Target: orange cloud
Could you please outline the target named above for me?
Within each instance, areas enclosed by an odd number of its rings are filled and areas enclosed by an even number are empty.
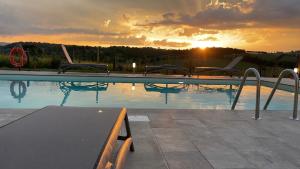
[[[104,2],[93,0],[89,1],[83,0],[62,0],[54,3],[49,0],[37,1],[39,0],[26,0],[26,3],[19,0],[12,1],[0,1],[0,42],[30,41],[84,45],[101,45],[105,46],[114,45],[139,46],[147,46],[169,48],[212,47],[234,47],[243,48],[249,50],[265,50],[269,51],[282,50],[299,50],[300,46],[297,39],[300,34],[300,5],[299,0],[190,0],[168,0],[164,1],[158,0],[145,1],[117,0]]]

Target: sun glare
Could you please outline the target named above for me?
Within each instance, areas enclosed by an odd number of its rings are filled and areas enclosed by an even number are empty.
[[[191,43],[191,47],[194,48],[198,48],[205,49],[209,47],[219,47],[223,46],[219,43],[210,41],[194,41],[192,42]]]

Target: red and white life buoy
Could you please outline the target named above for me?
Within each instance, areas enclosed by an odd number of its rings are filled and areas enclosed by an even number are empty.
[[[19,68],[23,67],[26,63],[27,61],[27,57],[26,53],[23,48],[19,47],[15,47],[11,49],[9,57],[10,57],[10,62],[14,67]],[[15,56],[18,54],[20,57],[18,63],[15,58]]]

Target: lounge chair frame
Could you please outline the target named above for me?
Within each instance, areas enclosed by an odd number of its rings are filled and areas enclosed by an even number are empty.
[[[165,65],[153,66],[147,66],[146,64],[145,69],[144,75],[146,76],[148,73],[153,72],[157,72],[163,70],[168,70],[166,71],[173,70],[182,72],[184,76],[189,75],[190,75],[189,70],[186,68],[181,66],[168,64],[163,64]]]
[[[97,169],[105,169],[108,167],[105,167],[112,164],[110,160],[111,160],[112,155],[114,146],[115,145],[117,140],[119,140],[124,141],[124,142],[119,151],[114,165],[111,165],[116,169],[122,169],[124,165],[124,164],[127,154],[128,151],[134,152],[135,150],[133,143],[132,138],[129,122],[129,121],[126,108],[123,108],[120,113],[119,117],[116,122],[107,141],[107,143],[104,148],[103,153],[100,159],[98,164]],[[126,131],[126,136],[120,136],[119,134],[121,130],[123,122],[124,120]]]
[[[241,62],[244,57],[242,56],[237,56],[239,57],[234,58],[229,64],[222,68],[223,67],[195,67],[194,73],[198,75],[200,74],[198,73],[209,72],[222,71],[230,74],[231,77],[234,73],[238,73],[240,77],[241,71],[235,68],[237,64]]]
[[[110,72],[109,73],[108,65],[106,64],[87,64],[73,63],[73,62],[65,46],[63,45],[61,45],[63,51],[68,63],[63,63],[60,65],[58,73],[64,73],[68,70],[70,69],[74,69],[86,67],[93,68],[100,71],[100,72],[104,72],[103,71],[107,73],[108,76]]]

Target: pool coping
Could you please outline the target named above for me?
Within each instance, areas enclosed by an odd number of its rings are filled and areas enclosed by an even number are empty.
[[[193,76],[191,77],[179,75],[150,74],[146,76],[142,74],[133,74],[111,73],[109,76],[105,73],[88,73],[74,72],[70,72],[63,74],[58,74],[57,72],[43,71],[26,71],[4,70],[0,70],[0,80],[14,80],[14,77],[6,77],[9,76],[17,76],[40,77],[55,77],[57,78],[48,81],[59,81],[66,80],[65,77],[73,78],[77,77],[77,79],[68,79],[74,81],[95,81],[91,78],[102,78],[98,80],[108,80],[109,77],[111,82],[122,82],[116,79],[123,79],[132,80],[136,83],[144,82],[149,83],[144,79],[150,79],[150,82],[159,83],[161,79],[165,79],[170,80],[166,83],[179,83],[183,81],[184,83],[191,84],[203,83],[214,84],[221,81],[224,83],[227,81],[229,82],[233,82],[237,83],[241,81],[241,78],[237,77],[223,76]],[[287,78],[283,78],[278,88],[282,90],[293,91],[294,89],[294,80]],[[261,85],[268,87],[272,87],[276,82],[277,78],[261,77]],[[255,84],[256,79],[254,77],[250,77],[246,79],[250,85]],[[47,79],[39,81],[45,81],[49,79]]]

